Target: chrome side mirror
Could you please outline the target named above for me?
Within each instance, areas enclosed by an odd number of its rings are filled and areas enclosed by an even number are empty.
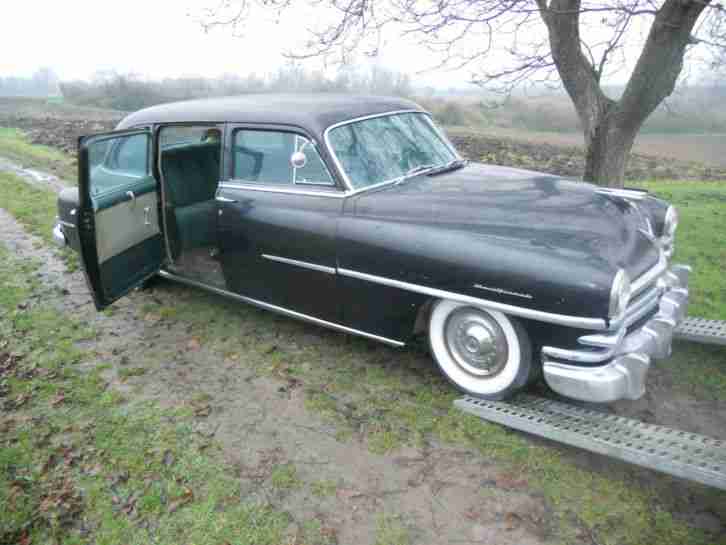
[[[307,162],[307,158],[305,154],[301,151],[296,151],[291,155],[290,159],[290,163],[293,168],[303,168]]]

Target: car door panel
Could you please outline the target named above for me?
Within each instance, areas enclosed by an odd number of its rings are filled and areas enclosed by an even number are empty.
[[[341,199],[322,196],[275,192],[231,186],[223,183],[219,193],[221,199],[234,202],[220,202],[219,230],[220,258],[230,289],[239,294],[323,319],[335,321],[340,318],[340,307],[335,296],[336,282],[336,259],[335,236],[336,224],[342,205]]]
[[[132,197],[125,192],[120,194],[117,202],[105,203],[103,208],[98,210],[96,214],[96,240],[99,262],[102,263],[149,238],[160,234],[158,215],[158,198],[154,184],[145,183],[150,187],[126,186],[125,191],[134,193]]]
[[[114,132],[84,137],[79,141],[79,215],[78,228],[82,260],[88,285],[98,309],[104,308],[159,270],[163,257],[163,240],[158,219],[159,205],[157,182],[150,170],[151,134],[148,130]],[[114,161],[114,155],[132,138],[137,138],[134,153],[141,156],[136,170],[123,169],[124,165]]]

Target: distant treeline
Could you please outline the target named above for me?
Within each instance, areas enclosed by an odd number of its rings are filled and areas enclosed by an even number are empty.
[[[0,96],[11,96],[42,97],[55,96],[59,94],[59,80],[57,75],[52,69],[46,68],[41,68],[34,73],[33,76],[27,78],[21,77],[0,77]]]
[[[580,132],[579,122],[571,100],[564,92],[545,91],[524,93],[503,97],[482,91],[441,90],[414,87],[408,75],[380,67],[343,69],[332,77],[320,72],[307,70],[293,64],[264,77],[254,74],[243,76],[229,74],[214,78],[186,77],[152,80],[133,75],[112,72],[98,73],[89,81],[71,81],[59,83],[64,98],[73,104],[131,111],[159,103],[196,98],[270,92],[324,92],[361,93],[410,97],[422,104],[444,125],[476,128],[499,127],[535,131]],[[726,133],[726,87],[717,82],[709,85],[682,87],[647,120],[641,133]],[[607,91],[616,97],[623,89],[612,88]]]
[[[230,74],[215,78],[186,77],[151,80],[132,75],[112,73],[99,74],[90,81],[79,81],[61,82],[60,87],[64,98],[78,105],[94,106],[129,111],[160,103],[197,98],[269,92],[349,92],[404,96],[412,95],[412,86],[408,75],[378,67],[365,70],[346,70],[338,72],[335,77],[328,77],[321,72],[304,70],[296,66],[283,68],[271,75],[264,77],[253,74],[242,76]]]
[[[561,132],[580,132],[580,124],[571,101],[564,93],[542,93],[529,96],[521,94],[504,98],[448,97],[418,98],[443,125],[482,128],[493,126],[534,131]],[[666,101],[646,122],[641,133],[726,133],[726,86],[698,86],[681,89]],[[617,95],[618,90],[613,90],[613,95]]]

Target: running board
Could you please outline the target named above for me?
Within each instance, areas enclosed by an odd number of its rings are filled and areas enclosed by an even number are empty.
[[[487,420],[548,439],[710,486],[726,490],[726,441],[719,440],[670,428],[647,424],[636,420],[599,412],[559,402],[527,395],[521,395],[507,402],[488,401],[467,396],[455,401],[454,405],[461,410]]]
[[[674,330],[674,337],[680,339],[701,343],[711,344],[726,345],[726,321],[705,319],[696,317],[688,317]]]

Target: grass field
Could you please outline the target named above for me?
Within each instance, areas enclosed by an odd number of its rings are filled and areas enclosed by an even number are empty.
[[[97,335],[82,322],[56,312],[44,299],[47,289],[34,278],[38,263],[19,262],[0,245],[0,384],[7,411],[0,425],[0,506],[0,543],[125,543],[280,544],[289,521],[285,512],[273,506],[242,503],[229,488],[235,477],[219,455],[225,445],[204,443],[192,432],[193,412],[139,402],[108,387],[101,375],[109,366],[78,346]],[[306,409],[334,425],[339,442],[361,437],[361,446],[377,456],[407,446],[440,443],[474,448],[483,461],[500,465],[547,502],[549,536],[557,543],[659,544],[714,543],[714,536],[695,528],[674,514],[683,498],[672,496],[667,479],[635,483],[627,468],[601,472],[576,464],[567,451],[532,441],[527,437],[465,415],[450,407],[456,395],[419,349],[399,351],[326,331],[320,343],[308,343],[311,327],[180,286],[163,286],[138,309],[141,316],[159,316],[165,327],[182,323],[189,334],[226,360],[239,362],[233,372],[258,373],[284,383],[303,383]],[[679,206],[681,217],[676,258],[693,264],[693,313],[726,320],[726,241],[723,227],[726,183],[641,183],[645,187]],[[699,399],[726,399],[726,376],[723,351],[683,343],[667,363],[681,389]],[[55,214],[55,195],[42,189],[30,188],[15,176],[0,173],[0,205],[47,243]],[[271,486],[283,492],[310,486],[316,498],[334,494],[335,482],[303,483],[294,466],[284,462],[271,470]],[[376,532],[378,544],[405,545],[415,542],[406,526],[396,516],[381,514]],[[726,502],[721,492],[688,489],[703,499],[709,510],[726,520]],[[312,520],[310,541],[294,541],[295,545],[326,543]],[[154,370],[143,363],[127,369],[129,380]],[[19,148],[37,159],[39,168],[44,160],[34,148]],[[78,369],[80,361],[94,361],[91,372]]]
[[[75,159],[56,149],[49,147],[31,144],[23,133],[19,129],[0,127],[0,156],[20,164],[24,167],[41,169],[54,174],[63,179],[71,181],[77,178],[77,169]]]

